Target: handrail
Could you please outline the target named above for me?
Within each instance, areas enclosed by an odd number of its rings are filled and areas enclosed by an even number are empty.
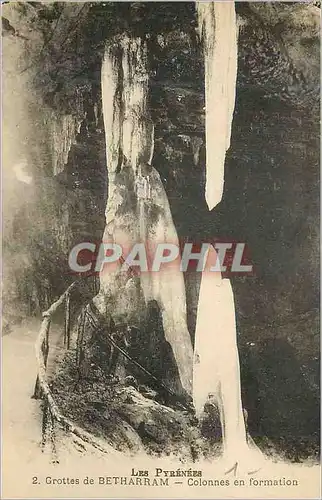
[[[118,454],[118,452],[102,440],[91,435],[91,434],[75,424],[61,413],[56,403],[47,380],[47,363],[49,348],[49,335],[51,320],[52,316],[65,301],[69,304],[70,294],[80,282],[79,280],[72,283],[60,297],[57,301],[52,304],[47,311],[42,314],[43,319],[35,345],[36,357],[38,365],[38,373],[33,397],[36,399],[43,399],[45,403],[43,409],[43,434],[42,439],[43,447],[46,443],[48,434],[50,435],[53,453],[56,454],[54,428],[55,422],[59,423],[65,431],[70,432],[83,441],[91,445],[103,453]],[[65,336],[66,334],[66,324],[69,328],[69,319],[65,319]],[[66,343],[69,349],[69,336]],[[69,315],[69,306],[66,309]]]
[[[77,281],[73,282],[59,298],[58,300],[51,305],[47,311],[43,312],[42,316],[44,317],[48,316],[52,316],[52,315],[64,301],[66,297],[80,282],[78,279]]]

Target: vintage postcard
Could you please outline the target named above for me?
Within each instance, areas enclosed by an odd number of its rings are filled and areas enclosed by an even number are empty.
[[[84,498],[103,499],[164,498],[214,499],[320,498],[320,271],[319,267],[320,159],[320,1],[236,1],[207,2],[101,2],[2,2],[2,499]]]

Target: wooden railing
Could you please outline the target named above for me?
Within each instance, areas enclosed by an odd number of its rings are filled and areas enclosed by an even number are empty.
[[[49,309],[42,314],[42,321],[38,337],[36,341],[36,356],[38,371],[33,397],[42,400],[42,409],[43,413],[42,426],[42,449],[44,450],[46,445],[50,444],[53,457],[53,461],[58,462],[56,443],[56,431],[57,425],[65,431],[72,434],[82,441],[104,453],[117,453],[112,447],[75,424],[63,415],[57,405],[50,388],[50,384],[48,378],[47,367],[48,357],[50,346],[50,328],[53,315],[63,306],[65,306],[64,337],[64,348],[70,349],[71,319],[71,307],[72,293],[81,282],[75,280],[59,298],[58,300],[51,305]]]

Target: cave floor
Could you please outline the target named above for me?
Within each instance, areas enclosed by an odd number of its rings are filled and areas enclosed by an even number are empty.
[[[6,488],[16,491],[17,497],[26,495],[31,483],[31,477],[42,472],[46,474],[52,474],[64,470],[66,475],[66,466],[72,471],[96,467],[96,471],[106,466],[106,455],[88,445],[85,451],[79,441],[63,432],[57,432],[57,445],[59,457],[59,464],[52,465],[50,454],[41,452],[41,408],[39,402],[31,398],[33,392],[36,375],[36,364],[34,346],[40,325],[40,320],[30,319],[2,338],[2,349],[3,355],[2,376],[8,381],[3,389],[2,421],[3,437],[3,452],[6,459],[3,463],[3,472],[7,471],[7,481]],[[305,477],[305,483],[309,474],[311,478],[310,486],[317,488],[319,479],[320,467],[314,463],[296,464],[285,463],[268,459],[261,474],[270,475],[277,477]],[[193,466],[200,466],[211,467],[212,475],[217,471],[217,476],[224,473],[222,462],[220,458],[213,461],[200,458]],[[113,459],[117,462],[133,464],[133,460],[116,450]],[[173,454],[169,454],[168,458],[175,467],[186,465],[191,466],[190,459],[179,462]],[[163,458],[157,458],[153,456],[145,459],[151,460],[151,467],[156,467],[156,460],[162,464]],[[140,457],[148,456],[141,450],[135,463],[140,462]],[[46,497],[46,492],[42,492],[42,496]],[[17,474],[21,480],[17,482]]]

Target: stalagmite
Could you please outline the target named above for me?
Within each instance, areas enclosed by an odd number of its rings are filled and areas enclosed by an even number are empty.
[[[237,72],[237,28],[234,1],[223,1],[221,2],[197,2],[199,33],[202,41],[205,61],[205,91],[206,113],[206,141],[207,145],[206,160],[206,201],[211,211],[222,199],[224,183],[224,168],[226,152],[230,146],[231,127],[235,103],[235,95]]]
[[[109,183],[106,213],[106,225],[103,242],[114,242],[122,246],[126,253],[136,243],[141,242],[152,249],[159,243],[179,243],[166,194],[159,175],[151,165],[153,150],[154,131],[148,110],[148,85],[147,47],[142,39],[123,35],[115,38],[107,44],[102,65],[101,82]],[[177,267],[169,272],[155,272],[143,273],[139,276],[129,276],[128,270],[121,269],[118,265],[113,272],[100,272],[100,291],[95,300],[97,307],[103,312],[111,312],[117,321],[122,319],[131,324],[142,324],[142,312],[150,300],[157,300],[162,316],[165,338],[170,343],[177,366],[182,387],[187,393],[192,394],[192,376],[193,354],[191,341],[186,322],[186,309],[185,290],[183,276]]]
[[[258,470],[265,465],[265,459],[251,438],[247,435],[242,406],[241,393],[239,358],[237,344],[234,299],[230,280],[223,279],[220,272],[206,272],[202,273],[197,314],[193,376],[193,400],[197,417],[201,417],[206,402],[213,404],[219,409],[222,431],[223,455],[227,468],[236,467],[239,474],[250,473]]]
[[[233,452],[237,454],[238,450],[246,443],[246,432],[242,409],[238,352],[237,350],[234,299],[229,279],[222,279],[220,272],[208,272],[203,272],[200,289],[196,326],[194,371],[193,378],[193,390],[194,404],[197,416],[201,415],[204,405],[208,400],[217,405],[220,411],[222,427],[224,451],[229,454]]]

